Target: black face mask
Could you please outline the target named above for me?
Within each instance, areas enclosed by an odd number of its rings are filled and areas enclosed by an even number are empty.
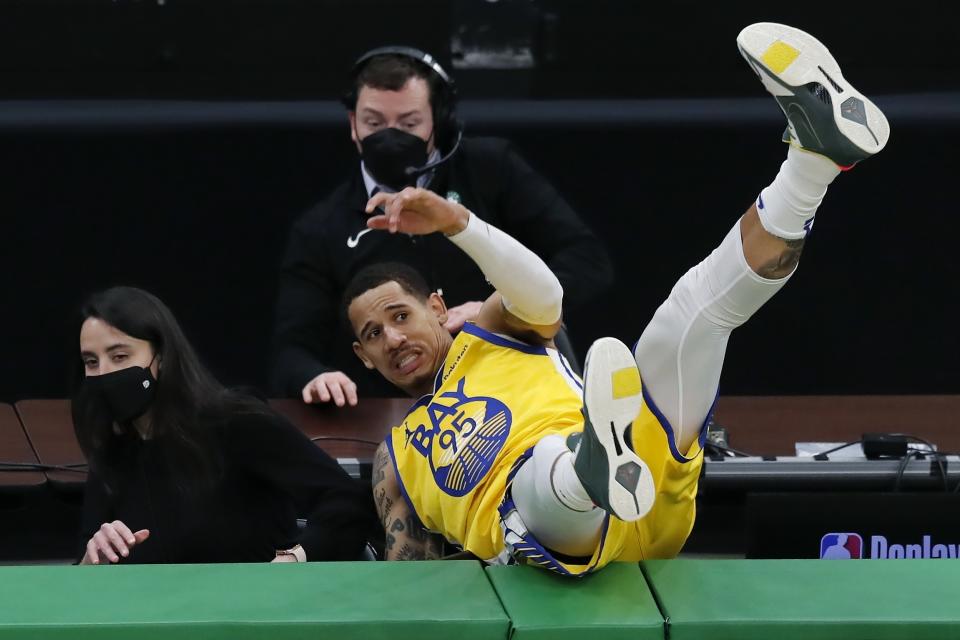
[[[416,176],[406,174],[407,167],[417,169],[427,163],[427,142],[415,135],[393,128],[386,128],[367,136],[360,141],[362,159],[366,168],[377,182],[397,191],[416,183]]]
[[[157,384],[149,368],[133,366],[106,374],[86,377],[82,383],[90,392],[99,395],[113,420],[118,423],[126,423],[143,415],[149,407],[154,398]]]

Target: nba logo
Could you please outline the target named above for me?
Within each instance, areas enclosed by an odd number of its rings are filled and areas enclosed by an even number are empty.
[[[820,559],[861,559],[862,555],[863,541],[860,535],[856,533],[830,533],[823,536],[821,540],[820,551]]]

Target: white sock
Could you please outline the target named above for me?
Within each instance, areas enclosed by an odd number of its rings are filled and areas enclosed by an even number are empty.
[[[791,145],[779,173],[771,184],[762,191],[757,202],[758,213],[763,227],[771,234],[784,239],[799,239],[805,237],[812,229],[816,210],[825,195],[828,186],[840,172],[839,167],[826,157],[799,149]]]
[[[551,481],[555,492],[559,500],[569,508],[578,511],[589,511],[595,506],[582,484],[576,472],[574,465],[575,455],[567,449],[565,453],[561,454],[556,460],[553,466]]]
[[[606,513],[592,504],[575,473],[572,455],[561,436],[554,434],[542,438],[535,447],[532,455],[517,472],[511,486],[511,492],[518,514],[529,531],[547,548],[570,555],[590,555],[595,547]]]

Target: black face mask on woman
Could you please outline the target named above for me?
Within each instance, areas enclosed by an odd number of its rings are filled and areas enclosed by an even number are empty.
[[[141,416],[145,413],[154,399],[157,384],[148,365],[147,368],[133,366],[105,374],[85,377],[83,384],[89,391],[99,395],[113,420],[118,423],[125,423]]]
[[[417,176],[408,174],[407,168],[418,169],[427,163],[427,142],[420,137],[395,128],[384,128],[360,140],[361,156],[366,168],[377,182],[397,191],[415,184]]]

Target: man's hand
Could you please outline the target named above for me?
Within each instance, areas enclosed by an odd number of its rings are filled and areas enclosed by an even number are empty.
[[[332,400],[336,406],[342,407],[346,404],[356,406],[358,401],[356,384],[345,374],[338,371],[322,373],[310,381],[302,390],[303,401],[308,404],[329,402]]]
[[[448,235],[456,234],[467,226],[470,215],[468,210],[460,204],[449,201],[428,190],[409,187],[397,193],[378,192],[367,203],[366,212],[373,215],[367,220],[367,226],[372,229],[386,230],[392,233],[400,232],[415,235],[424,235],[438,231]]]
[[[107,562],[112,563],[118,563],[121,556],[125,558],[129,556],[130,550],[147,539],[150,534],[149,530],[143,529],[134,533],[121,521],[117,520],[110,523],[104,523],[88,542],[85,554],[79,563],[96,565]]]
[[[455,334],[461,330],[465,322],[470,321],[474,321],[478,316],[483,305],[483,302],[475,301],[470,301],[456,307],[448,309],[447,315],[448,319],[444,326],[451,334]]]

